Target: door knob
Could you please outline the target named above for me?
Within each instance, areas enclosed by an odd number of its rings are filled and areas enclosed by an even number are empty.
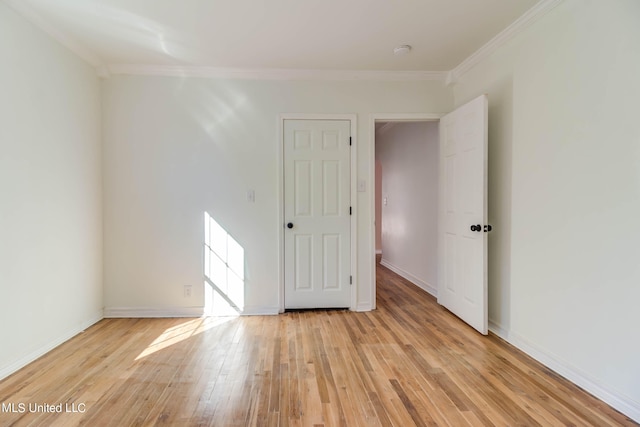
[[[481,225],[477,224],[479,225],[471,225],[470,230],[476,232],[480,232],[482,229]]]
[[[294,224],[290,222],[288,223],[287,224],[287,228],[292,229],[294,225],[292,225]]]

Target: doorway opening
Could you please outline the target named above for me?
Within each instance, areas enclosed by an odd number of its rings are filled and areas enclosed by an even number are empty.
[[[374,173],[374,204],[375,244],[373,250],[374,259],[372,275],[375,287],[377,262],[436,297],[438,286],[438,229],[439,125],[440,115],[429,114],[383,115],[374,115],[372,122],[373,148],[374,152],[372,169]],[[375,305],[376,293],[374,288],[372,296]]]
[[[487,222],[488,96],[483,94],[443,116],[399,115],[372,115],[371,126],[373,153],[370,166],[373,176],[375,172],[376,144],[376,122],[382,128],[382,122],[427,121],[438,120],[438,177],[437,181],[438,197],[433,203],[437,203],[437,248],[435,252],[437,269],[431,291],[437,291],[438,302],[482,334],[488,334],[487,234],[492,228]],[[408,180],[404,180],[405,187],[397,186],[392,195],[381,194],[382,206],[382,260],[386,257],[384,230],[389,227],[385,223],[384,201],[387,196],[387,206],[391,203],[391,196],[397,199],[401,193],[405,199],[412,201],[415,196],[422,193],[423,189],[412,184],[410,191],[406,188]],[[414,224],[418,224],[426,218],[418,215],[418,220],[408,220],[401,216],[392,216],[392,231],[399,236],[411,237],[415,232]],[[375,243],[371,243],[371,256],[373,309],[377,295],[375,289],[376,268],[375,255]],[[419,277],[407,277],[408,271],[396,265],[398,272],[420,287]],[[382,192],[384,188],[385,176],[389,175],[382,160]],[[412,157],[396,169],[402,173],[406,164],[415,161]],[[375,197],[372,197],[371,212],[375,212]],[[405,249],[407,257],[417,255]],[[411,212],[411,206],[403,210]]]

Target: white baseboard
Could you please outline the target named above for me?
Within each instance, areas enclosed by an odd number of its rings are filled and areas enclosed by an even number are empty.
[[[279,315],[280,311],[279,307],[268,307],[258,306],[252,307],[247,305],[242,312],[241,315],[245,316],[245,315],[249,316],[270,315]]]
[[[490,319],[489,318],[488,324],[489,322],[489,331],[490,331],[504,340],[508,342],[509,342],[509,334],[507,330],[505,329],[499,324]]]
[[[382,250],[380,249],[376,249],[375,253],[377,254],[375,255],[380,255],[382,254]]]
[[[489,330],[503,339],[555,372],[583,389],[635,421],[640,423],[640,403],[602,384],[583,371],[573,366],[568,362],[532,343],[525,338],[515,333],[504,328],[497,323],[489,320]]]
[[[87,320],[68,330],[49,342],[4,368],[0,369],[0,381],[39,358],[96,323],[103,319],[103,311],[97,312]]]
[[[397,274],[419,287],[435,297],[437,297],[437,289],[429,283],[418,278],[400,268],[393,265],[383,258],[380,262],[380,264]]]
[[[372,311],[373,309],[371,302],[361,302],[356,305],[355,310],[357,312],[365,312]]]
[[[204,307],[195,306],[197,307],[170,307],[162,308],[140,307],[115,307],[105,308],[104,315],[105,318],[161,318],[200,317],[207,316],[204,311]],[[280,312],[278,307],[267,307],[258,306],[254,307],[245,307],[243,311],[240,315],[276,315]]]
[[[202,317],[204,312],[204,307],[167,307],[163,308],[141,307],[108,307],[104,309],[104,318],[162,318],[185,317]]]

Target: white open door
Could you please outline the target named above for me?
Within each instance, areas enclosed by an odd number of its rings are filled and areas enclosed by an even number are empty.
[[[350,162],[351,158],[350,139],[351,122],[347,120],[284,120],[284,217],[285,221],[284,250],[285,277],[284,294],[285,309],[351,307],[351,252]]]
[[[440,166],[439,269],[438,302],[483,334],[488,334],[487,249],[487,233],[490,229],[487,224],[487,176],[488,100],[486,95],[482,95],[441,118],[440,125]]]

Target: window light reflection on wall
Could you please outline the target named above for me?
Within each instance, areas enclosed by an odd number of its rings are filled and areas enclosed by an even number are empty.
[[[238,315],[244,310],[244,248],[206,211],[204,217],[204,265],[205,287],[205,314],[219,316]]]

